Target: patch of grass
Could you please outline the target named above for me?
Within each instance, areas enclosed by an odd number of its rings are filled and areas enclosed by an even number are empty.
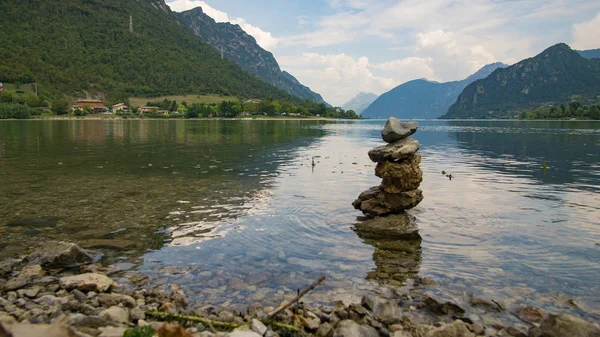
[[[163,101],[165,98],[172,101],[175,100],[179,104],[185,101],[188,104],[205,104],[220,103],[224,101],[238,101],[239,99],[234,96],[208,95],[202,95],[190,94],[188,95],[175,95],[155,97],[146,98],[142,97],[135,97],[129,98],[129,102],[130,106],[135,107],[145,106],[149,102]]]
[[[3,83],[4,91],[8,92],[12,92],[12,93],[17,95],[18,96],[23,96],[27,94],[28,93],[34,93],[34,84],[22,84],[18,85],[14,83]]]

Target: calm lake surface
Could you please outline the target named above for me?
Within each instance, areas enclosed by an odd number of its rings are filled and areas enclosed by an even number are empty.
[[[370,148],[383,144],[379,133],[385,121],[328,122],[322,121],[141,121],[0,121],[0,257],[21,255],[37,244],[53,239],[67,240],[106,253],[104,263],[123,270],[121,277],[137,271],[149,275],[149,285],[178,284],[198,301],[227,306],[240,306],[257,301],[275,304],[325,273],[327,282],[309,295],[306,301],[355,300],[369,291],[386,294],[392,286],[410,288],[415,275],[431,276],[440,283],[440,290],[455,295],[474,293],[500,299],[510,304],[530,304],[550,310],[581,310],[597,320],[600,316],[600,122],[458,121],[421,121],[416,137],[421,143],[424,202],[411,212],[417,219],[423,241],[388,243],[362,240],[351,228],[361,214],[350,203],[364,190],[379,183],[367,154]],[[455,177],[451,181],[440,173],[444,170]],[[570,299],[577,301],[577,307],[564,304]]]

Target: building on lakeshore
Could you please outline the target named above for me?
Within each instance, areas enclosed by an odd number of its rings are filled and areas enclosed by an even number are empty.
[[[119,112],[126,112],[128,111],[128,107],[126,104],[122,103],[119,103],[112,106],[112,113],[115,114]]]
[[[156,112],[160,109],[158,107],[152,106],[141,106],[143,107],[138,107],[138,113],[147,113]]]
[[[242,103],[246,104],[250,103],[257,104],[261,103],[263,101],[259,99],[249,99],[245,101]]]
[[[80,109],[84,110],[87,106],[88,107],[97,113],[105,112],[107,108],[102,100],[81,99],[77,101],[75,105],[73,105],[73,110]]]

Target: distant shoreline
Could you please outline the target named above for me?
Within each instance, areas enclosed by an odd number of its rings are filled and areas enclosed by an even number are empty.
[[[275,121],[279,120],[300,121],[334,121],[341,120],[348,121],[359,120],[357,119],[343,119],[320,117],[301,118],[295,117],[275,117],[253,118],[224,118],[220,117],[212,118],[138,118],[123,118],[115,116],[101,117],[94,116],[90,117],[72,116],[49,116],[47,117],[35,117],[27,119],[0,119],[0,121],[38,121],[42,120],[63,121],[69,121],[100,120],[105,121],[128,120],[163,120],[167,121],[190,120],[203,120],[248,121]]]

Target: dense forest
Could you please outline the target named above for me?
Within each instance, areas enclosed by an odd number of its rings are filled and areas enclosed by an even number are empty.
[[[351,119],[359,119],[358,115],[352,110],[345,110],[339,107],[329,107],[322,103],[316,103],[308,99],[298,104],[269,100],[254,102],[225,101],[218,104],[187,104],[185,101],[180,103],[166,99],[160,102],[148,102],[146,106],[155,106],[159,109],[178,112],[186,118],[211,117],[222,117],[227,118],[243,116],[275,116],[320,117]],[[178,117],[176,113],[169,117]]]
[[[20,83],[25,84],[35,82],[39,85],[40,95],[55,98],[64,94],[74,97],[90,97],[106,99],[109,103],[121,101],[134,96],[155,96],[186,93],[213,93],[248,98],[264,98],[295,102],[300,100],[257,79],[229,61],[223,59],[211,48],[178,24],[170,10],[162,0],[125,1],[115,0],[74,0],[52,1],[28,0],[5,0],[0,2],[0,75],[0,82]]]
[[[572,103],[549,107],[540,107],[534,110],[522,111],[520,115],[520,119],[587,119],[600,120],[600,104],[594,104],[586,106],[583,105],[578,102],[570,102]]]

